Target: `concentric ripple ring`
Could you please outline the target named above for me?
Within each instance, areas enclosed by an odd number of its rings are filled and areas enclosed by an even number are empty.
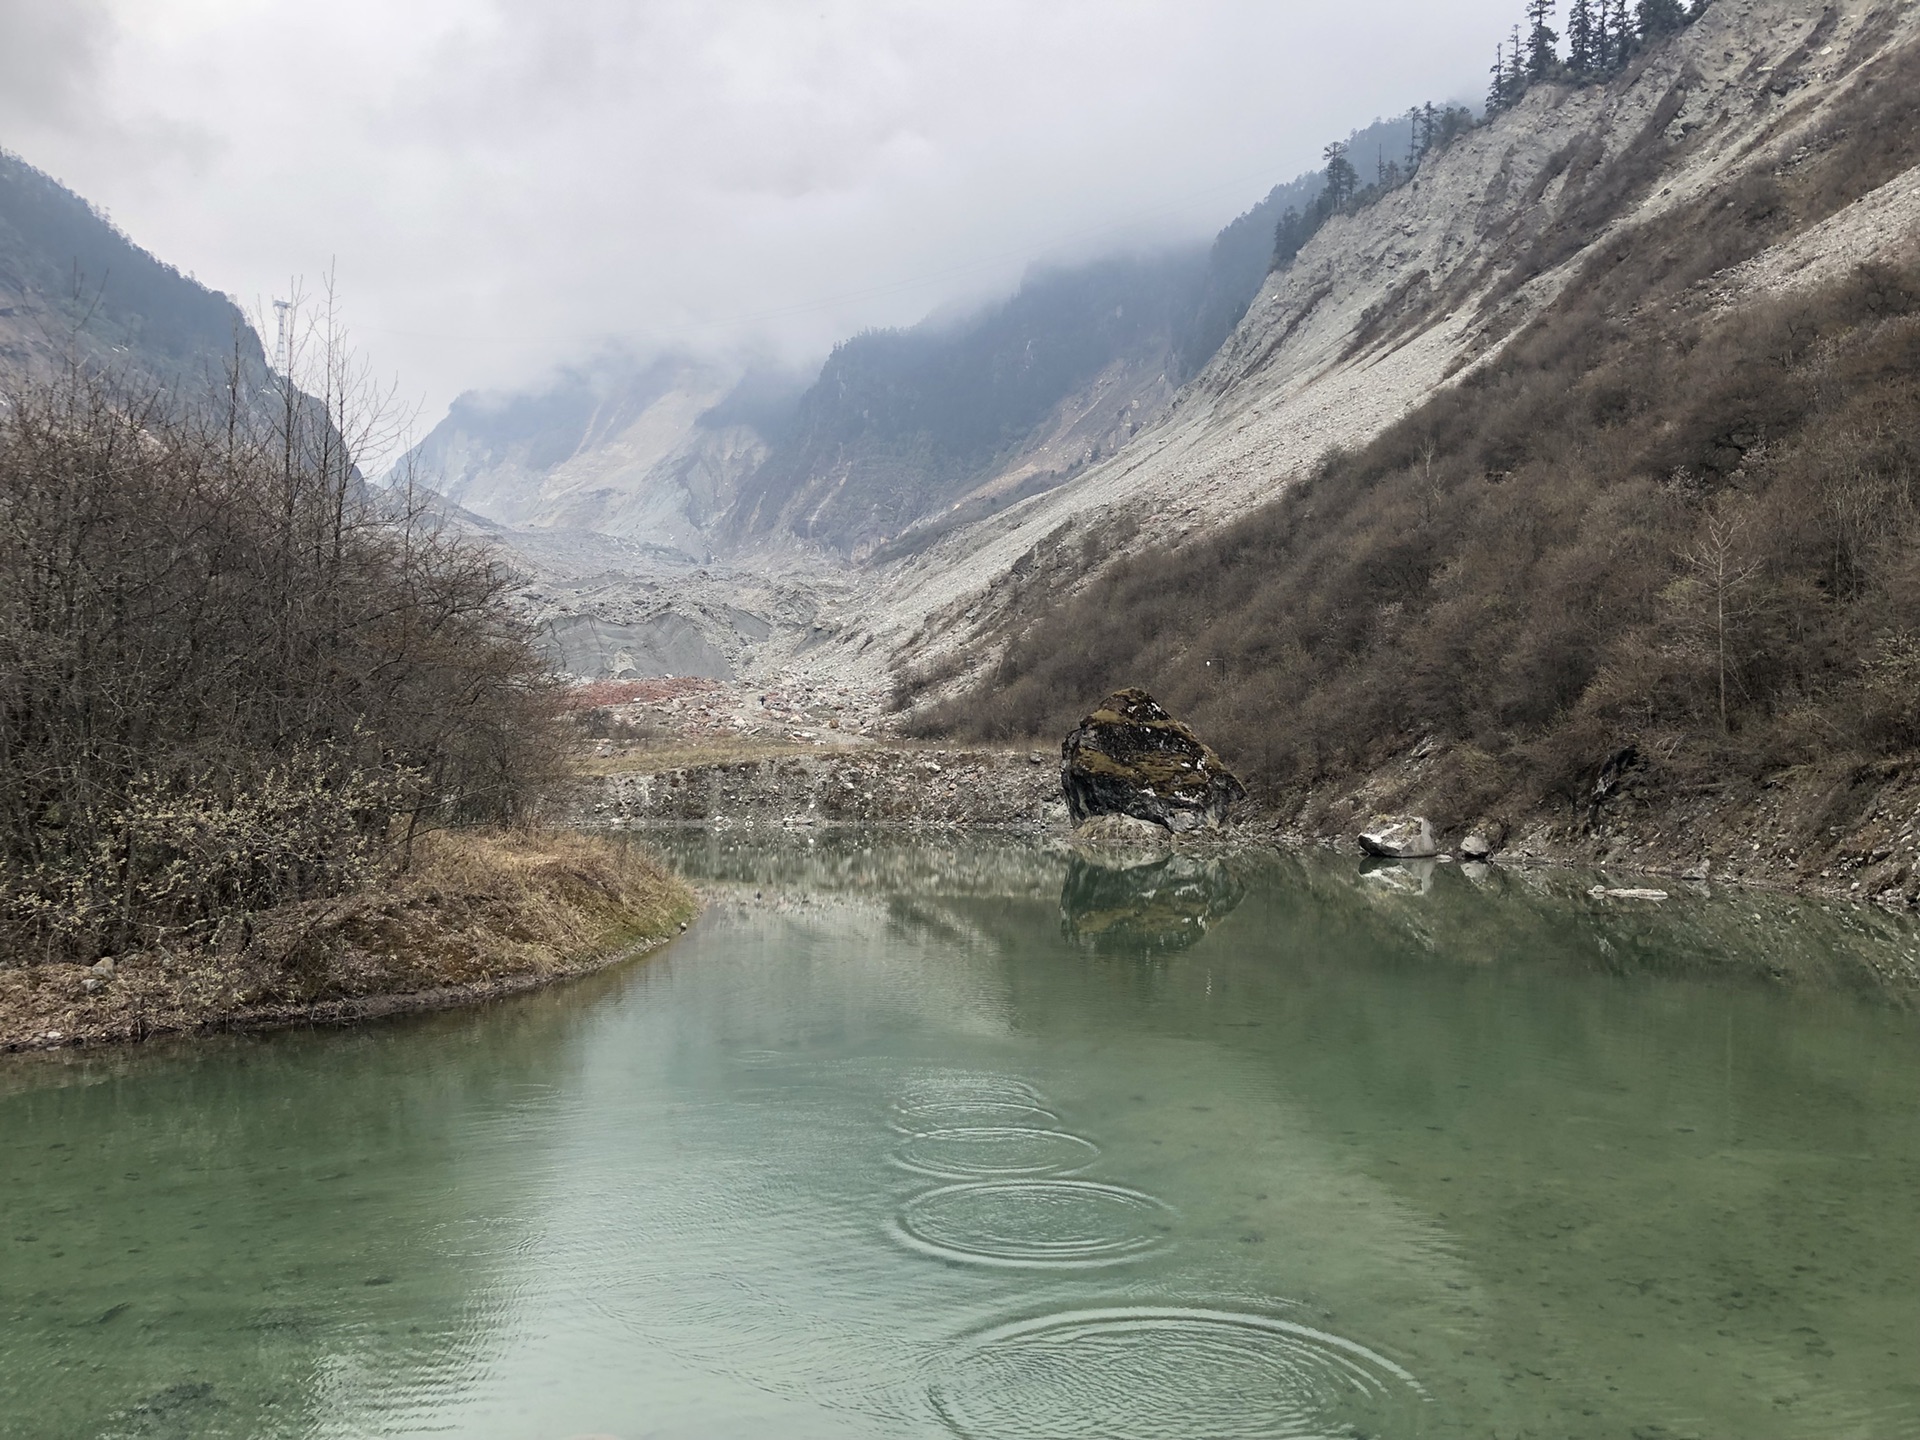
[[[905,1170],[938,1178],[958,1180],[1071,1175],[1090,1166],[1101,1154],[1095,1143],[1064,1131],[1018,1126],[969,1126],[927,1130],[910,1135],[895,1152],[894,1162]]]
[[[948,1104],[1022,1104],[1040,1106],[1046,1103],[1039,1091],[1028,1082],[1005,1074],[950,1072],[923,1075],[909,1085],[906,1093],[896,1099],[894,1107],[898,1113],[911,1113],[924,1106]]]
[[[1166,1245],[1173,1214],[1168,1206],[1148,1195],[1122,1187],[1083,1180],[1014,1180],[950,1185],[920,1194],[906,1203],[893,1222],[894,1237],[912,1249],[936,1258],[967,1264],[1023,1268],[1089,1268],[1127,1263]]]
[[[1079,1310],[1006,1324],[974,1335],[947,1360],[926,1389],[927,1402],[950,1431],[966,1440],[1152,1440],[1179,1435],[1203,1435],[1220,1440],[1293,1440],[1361,1434],[1417,1435],[1429,1419],[1430,1404],[1420,1383],[1403,1367],[1354,1341],[1308,1326],[1258,1312],[1174,1306],[1139,1306]]]
[[[894,1105],[888,1124],[902,1134],[916,1135],[929,1130],[989,1126],[1022,1126],[1049,1130],[1059,1123],[1059,1116],[1053,1111],[1032,1103],[988,1100],[944,1100]]]

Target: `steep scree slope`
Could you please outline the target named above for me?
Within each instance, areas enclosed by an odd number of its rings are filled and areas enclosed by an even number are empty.
[[[847,628],[847,649],[952,671],[988,661],[1019,628],[1034,572],[1086,575],[1117,551],[1204,532],[1274,497],[1333,448],[1361,446],[1436,392],[1493,362],[1513,336],[1556,301],[1606,247],[1695,208],[1831,152],[1853,113],[1868,114],[1875,88],[1914,83],[1894,70],[1920,26],[1920,7],[1849,0],[1820,9],[1787,0],[1718,0],[1700,20],[1603,87],[1538,86],[1516,107],[1432,157],[1416,179],[1358,214],[1334,217],[1288,268],[1271,276],[1231,340],[1180,397],[1164,422],[1067,484],[953,533],[881,574],[866,614]],[[1791,222],[1847,228],[1849,205],[1896,234],[1920,212],[1902,174],[1916,157],[1897,155],[1852,177],[1833,175],[1829,195]],[[1794,240],[1761,228],[1746,236],[1755,252]],[[1849,254],[1829,232],[1819,254]],[[1735,249],[1715,259],[1730,267],[1749,258]]]
[[[1466,323],[1439,385],[1367,443],[1328,453],[1270,503],[1177,545],[1132,542],[1125,560],[1099,569],[1095,548],[1062,536],[1015,573],[995,600],[1004,624],[979,639],[1007,645],[979,684],[933,717],[962,733],[1032,733],[1068,724],[1076,698],[1121,683],[1152,683],[1307,826],[1349,830],[1371,810],[1416,808],[1443,827],[1512,829],[1519,843],[1638,863],[1694,864],[1920,902],[1920,366],[1920,32],[1909,6],[1834,6],[1815,16],[1723,0],[1696,29],[1608,91],[1544,96],[1535,122],[1547,128],[1575,106],[1637,121],[1608,162],[1605,128],[1568,136],[1528,187],[1541,199],[1493,226],[1451,271],[1409,275],[1398,306],[1369,306],[1319,343],[1315,369],[1282,409],[1361,372],[1380,376],[1433,329]],[[1294,339],[1260,332],[1257,311],[1204,381],[1216,403],[1251,408]],[[1274,284],[1266,307],[1311,339],[1314,310],[1336,306],[1343,269],[1322,263]],[[1360,273],[1392,268],[1394,231],[1377,223],[1348,237]],[[1114,520],[1081,538],[1127,540]]]
[[[786,421],[797,387],[777,375],[746,371],[743,367],[670,354],[643,363],[622,359],[568,371],[539,393],[461,395],[433,431],[402,461],[400,471],[485,519],[507,526],[597,533],[676,549],[692,559],[707,557],[714,521],[733,503],[743,480],[759,467]]]

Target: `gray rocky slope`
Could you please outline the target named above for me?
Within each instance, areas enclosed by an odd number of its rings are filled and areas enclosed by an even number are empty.
[[[1847,0],[1824,7],[1783,0],[1719,0],[1695,24],[1605,87],[1543,86],[1430,161],[1416,180],[1355,215],[1334,217],[1286,270],[1273,274],[1221,353],[1177,398],[1165,420],[1109,461],[1019,509],[976,525],[879,576],[845,642],[845,656],[987,659],[1020,570],[1059,554],[1092,569],[1111,556],[1117,535],[1169,540],[1222,523],[1273,497],[1329,449],[1366,442],[1439,388],[1497,357],[1505,340],[1566,290],[1598,247],[1657,221],[1676,206],[1803,158],[1850,87],[1874,83],[1873,65],[1920,38],[1920,6]],[[1787,276],[1806,284],[1841,271],[1881,245],[1912,242],[1920,231],[1920,168],[1866,193],[1825,221],[1702,287],[1728,305]]]
[[[1329,449],[1365,443],[1439,389],[1498,359],[1505,341],[1565,292],[1599,248],[1654,226],[1678,206],[1801,162],[1854,88],[1875,83],[1876,67],[1920,37],[1920,6],[1855,0],[1820,6],[1786,0],[1716,0],[1701,19],[1604,86],[1539,85],[1521,103],[1427,159],[1416,179],[1355,214],[1335,216],[1285,270],[1271,274],[1224,346],[1178,393],[1152,396],[1151,415],[1059,482],[984,512],[963,506],[918,530],[913,543],[873,547],[862,564],[800,546],[756,551],[748,578],[723,564],[634,579],[610,567],[532,605],[541,618],[583,629],[580,618],[697,613],[728,673],[757,678],[783,670],[873,687],[902,665],[936,666],[955,675],[988,663],[1017,619],[1021,576],[1038,566],[1087,575],[1139,542],[1172,540],[1220,525],[1274,497]],[[1700,287],[1706,303],[1738,305],[1744,297],[1829,276],[1920,231],[1920,170],[1907,172]],[[753,621],[745,630],[728,618],[728,607]]]
[[[465,394],[401,464],[401,472],[465,510],[506,528],[575,531],[640,542],[692,561],[709,557],[709,527],[734,501],[741,481],[768,455],[767,437],[748,415],[728,415],[723,406],[748,377],[745,365],[670,354],[642,363],[618,356],[563,373],[538,392],[505,395]]]

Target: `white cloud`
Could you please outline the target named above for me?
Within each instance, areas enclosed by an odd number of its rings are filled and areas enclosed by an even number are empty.
[[[333,0],[325,7],[264,0],[107,0],[58,24],[31,18],[55,7],[0,0],[0,37],[22,35],[48,57],[45,84],[12,100],[10,144],[106,208],[148,249],[251,301],[334,264],[359,344],[434,412],[464,387],[513,383],[604,341],[772,344],[791,354],[816,351],[863,325],[909,322],[937,306],[1006,289],[1034,258],[1208,233],[1278,182],[1314,164],[1324,140],[1412,102],[1473,91],[1512,5],[1369,0],[1341,7],[1260,0],[768,0]]]
[[[77,0],[64,4],[50,4],[45,0],[0,0],[0,128],[0,141],[15,130],[51,121],[71,123],[82,109],[82,94],[94,71],[111,26],[104,0]]]

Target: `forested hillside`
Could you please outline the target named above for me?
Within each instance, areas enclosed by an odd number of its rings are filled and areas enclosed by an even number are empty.
[[[222,380],[236,353],[254,368],[264,363],[257,337],[236,305],[135,245],[85,200],[16,156],[0,150],[0,370],[18,376],[57,369],[68,357],[129,370],[168,383],[201,387]]]

